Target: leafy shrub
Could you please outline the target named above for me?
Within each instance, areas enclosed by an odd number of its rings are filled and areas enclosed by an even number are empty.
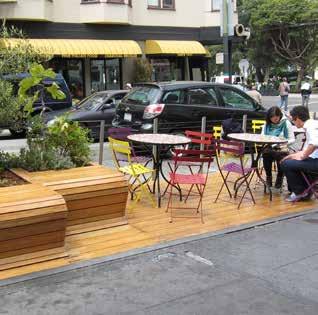
[[[59,151],[55,148],[49,148],[43,142],[43,146],[38,143],[33,143],[29,148],[25,149],[21,149],[18,163],[19,167],[23,168],[29,171],[38,171],[51,170],[68,169],[74,167],[74,165],[71,160],[71,158],[67,155],[61,155]],[[43,150],[45,146],[46,150]]]
[[[78,167],[87,165],[90,160],[90,150],[89,146],[90,142],[88,134],[90,134],[88,130],[80,127],[78,122],[70,122],[67,118],[67,116],[62,116],[57,119],[53,125],[48,128],[46,136],[48,145],[54,147],[60,152],[61,156],[68,155],[73,163]]]

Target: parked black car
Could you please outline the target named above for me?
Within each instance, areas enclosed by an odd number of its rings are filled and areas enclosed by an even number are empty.
[[[89,96],[74,106],[71,110],[67,111],[62,111],[50,113],[46,113],[45,118],[48,125],[53,124],[56,118],[62,115],[67,114],[69,120],[74,121],[79,121],[83,127],[90,129],[90,134],[93,139],[98,139],[100,131],[100,121],[103,120],[105,121],[105,138],[108,134],[107,131],[109,127],[111,127],[113,118],[114,118],[116,107],[119,102],[128,92],[127,90],[110,90],[106,91],[97,92]]]
[[[201,125],[201,118],[206,115],[207,121],[207,131],[214,125],[220,125],[221,121],[231,117],[242,122],[243,115],[247,113],[248,119],[265,119],[265,109],[246,93],[232,85],[203,82],[193,82],[177,81],[175,82],[149,83],[137,84],[122,100],[117,107],[115,117],[113,121],[113,126],[118,127],[130,126],[138,132],[152,132],[153,128],[153,119],[157,117],[159,121],[159,132],[168,133],[177,133],[182,132],[187,129],[199,130]]]

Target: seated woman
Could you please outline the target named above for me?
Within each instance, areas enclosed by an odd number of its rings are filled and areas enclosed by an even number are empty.
[[[271,188],[272,184],[272,164],[275,160],[277,163],[277,175],[275,183],[275,188],[280,189],[282,185],[283,181],[283,173],[280,166],[280,162],[283,158],[289,154],[289,146],[295,142],[295,137],[292,129],[292,125],[288,119],[284,116],[280,108],[276,106],[272,106],[267,112],[265,125],[263,127],[262,134],[267,135],[275,136],[287,139],[288,141],[287,145],[280,146],[278,145],[274,145],[264,150],[263,155],[263,165],[265,170],[266,176],[266,182]]]

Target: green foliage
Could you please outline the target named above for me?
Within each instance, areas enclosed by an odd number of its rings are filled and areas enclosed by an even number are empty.
[[[78,122],[72,122],[68,121],[67,116],[61,116],[56,120],[54,124],[49,127],[46,135],[47,141],[49,145],[58,149],[61,155],[68,155],[76,166],[83,166],[88,164],[90,160],[90,150],[89,145],[91,141],[88,136],[89,132],[88,130],[80,127]]]
[[[23,100],[19,99],[15,93],[12,83],[9,82],[3,79],[4,75],[8,74],[12,75],[27,71],[30,65],[35,61],[40,62],[47,60],[48,57],[33,49],[26,39],[21,31],[13,27],[8,28],[3,23],[0,27],[0,126],[5,127],[10,126],[11,129],[21,130],[25,123],[25,119],[28,114],[21,109],[26,105],[26,109],[30,108],[33,103],[33,99],[27,98]],[[15,40],[14,44],[9,44],[8,40],[13,38]]]
[[[21,109],[21,103],[18,97],[14,94],[13,90],[13,86],[10,82],[0,79],[0,126],[12,126],[13,129],[20,130],[23,126],[23,119],[24,113]]]
[[[41,64],[33,63],[29,70],[30,76],[27,77],[20,81],[19,86],[18,94],[21,102],[25,102],[24,109],[26,112],[31,113],[33,110],[33,103],[39,98],[44,109],[44,96],[46,91],[55,99],[64,99],[65,95],[63,91],[60,90],[58,85],[54,82],[49,86],[45,86],[42,81],[46,78],[50,78],[54,79],[56,76],[55,72],[51,69],[45,69]],[[34,94],[30,97],[28,93],[33,87],[36,87]]]
[[[252,36],[248,43],[250,50],[250,58],[257,62],[259,67],[264,64],[268,67],[289,63],[294,65],[299,69],[298,86],[305,72],[313,70],[318,61],[318,0],[242,0],[239,7],[240,17],[240,22],[250,26],[252,31]]]
[[[135,69],[134,74],[135,72],[134,81],[134,82],[138,83],[139,82],[147,82],[151,81],[153,68],[151,64],[149,63],[148,59],[142,58],[137,58],[135,62]]]
[[[22,31],[14,27],[7,27],[4,21],[0,28],[0,77],[4,74],[16,74],[20,73],[25,72],[29,69],[30,65],[35,62],[41,63],[50,59],[50,56],[43,54],[43,52],[35,50],[30,44],[26,38]],[[14,42],[9,43],[8,39],[15,39]]]

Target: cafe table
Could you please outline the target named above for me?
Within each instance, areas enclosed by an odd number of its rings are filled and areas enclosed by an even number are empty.
[[[255,172],[260,181],[263,183],[265,190],[268,189],[271,202],[272,198],[272,194],[271,187],[268,186],[266,182],[262,177],[258,165],[259,165],[259,161],[265,149],[270,146],[275,145],[280,145],[287,144],[288,140],[284,138],[280,138],[275,136],[266,135],[250,133],[232,133],[228,134],[228,138],[236,141],[243,142],[249,146],[249,150],[251,155],[251,167],[255,169]],[[257,151],[254,153],[255,143],[257,146]]]
[[[134,142],[146,145],[147,146],[151,145],[156,149],[153,152],[153,159],[155,174],[153,185],[153,193],[157,195],[157,203],[158,207],[161,207],[161,198],[162,196],[160,188],[160,176],[169,184],[171,183],[166,177],[162,169],[162,157],[172,148],[176,146],[185,145],[191,143],[191,139],[187,137],[178,135],[163,134],[159,133],[150,133],[146,134],[134,134],[127,136],[128,140]],[[179,187],[175,186],[178,190],[181,194]]]

